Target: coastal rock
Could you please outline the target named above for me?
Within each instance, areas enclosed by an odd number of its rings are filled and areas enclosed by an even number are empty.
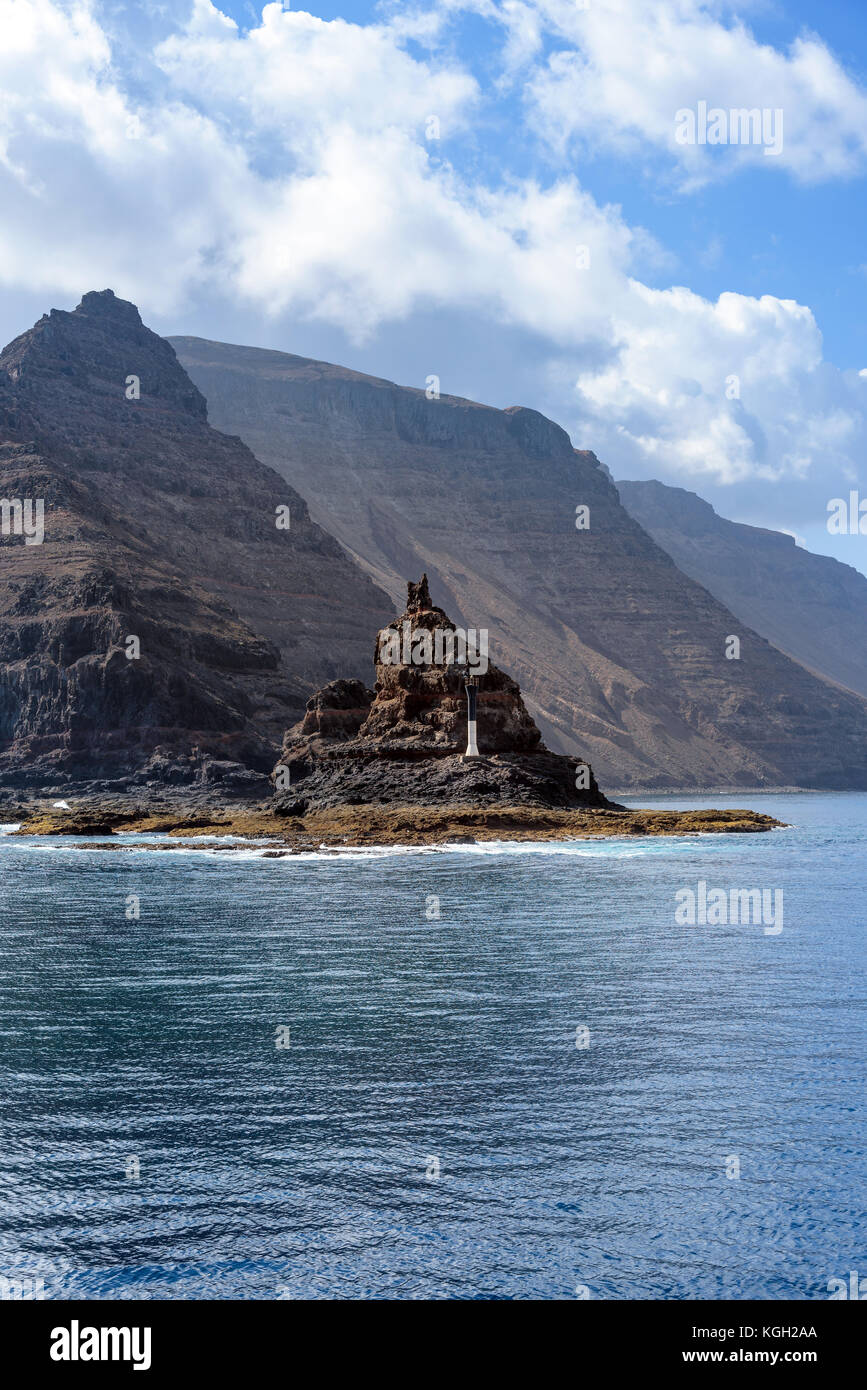
[[[378,632],[375,656],[376,681],[372,691],[358,681],[332,681],[309,700],[304,718],[287,732],[280,761],[274,773],[279,814],[304,815],[312,809],[377,803],[567,808],[611,805],[601,793],[589,766],[577,758],[553,754],[542,744],[541,735],[525,706],[517,683],[482,656],[481,634],[459,630],[442,609],[431,604],[426,575],[418,585],[409,583],[406,611]],[[467,758],[467,714],[466,675],[477,679],[478,757]],[[453,657],[462,655],[467,659],[462,666]]]
[[[357,680],[339,679],[329,683],[308,700],[305,714],[301,724],[301,732],[306,736],[320,736],[326,739],[346,739],[356,737],[368,717],[376,693]]]
[[[15,819],[22,822],[16,836],[123,833],[124,842],[91,840],[80,847],[94,850],[197,849],[203,853],[235,853],[245,848],[244,841],[254,841],[264,858],[327,848],[336,854],[347,847],[401,845],[425,846],[490,841],[538,841],[613,837],[764,833],[785,828],[773,817],[747,810],[645,811],[610,807],[554,808],[493,806],[343,805],[313,811],[303,819],[289,818],[270,807],[189,814],[180,804],[157,812],[112,800],[72,814],[43,806],[19,806]],[[135,834],[176,836],[172,843],[127,838]],[[214,843],[227,836],[238,837],[238,841]]]

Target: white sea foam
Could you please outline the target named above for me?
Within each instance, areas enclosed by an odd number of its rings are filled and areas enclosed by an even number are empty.
[[[315,849],[294,852],[267,838],[251,839],[234,835],[201,835],[177,836],[159,832],[140,833],[129,832],[108,837],[73,837],[61,840],[52,836],[29,837],[11,842],[9,848],[17,851],[100,854],[105,853],[150,853],[159,845],[172,844],[171,858],[195,856],[200,859],[236,862],[261,861],[270,865],[317,862],[368,861],[419,856],[444,855],[483,858],[538,855],[598,859],[627,859],[652,856],[706,852],[708,839],[731,848],[732,837],[704,833],[688,836],[647,837],[637,844],[631,837],[575,840],[448,842],[434,845],[330,846],[324,843]],[[112,848],[97,849],[95,842],[104,844],[110,839]]]
[[[283,864],[314,862],[374,861],[398,857],[457,855],[475,857],[509,857],[531,855],[554,855],[583,858],[610,858],[623,859],[681,851],[690,847],[689,841],[666,836],[665,842],[645,843],[638,845],[626,840],[584,841],[498,841],[445,843],[427,846],[407,845],[330,846],[323,843],[317,850],[284,853],[278,857],[267,855],[267,847],[243,855],[244,858],[267,858],[268,863]],[[233,860],[243,856],[232,855]]]

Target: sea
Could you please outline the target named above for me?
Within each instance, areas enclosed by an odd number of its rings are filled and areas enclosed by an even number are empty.
[[[770,833],[306,853],[271,859],[261,846],[201,838],[165,852],[165,838],[114,836],[116,842],[14,837],[0,830],[0,1295],[7,1298],[88,1299],[824,1300],[853,1270],[867,1277],[863,1211],[865,1184],[865,907],[867,903],[867,795],[743,795],[733,797],[641,797],[630,804],[661,807],[750,806],[788,823]],[[780,912],[693,912],[682,904],[732,900],[774,902]]]

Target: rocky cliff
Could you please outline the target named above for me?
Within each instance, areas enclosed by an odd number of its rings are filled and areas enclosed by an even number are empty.
[[[355,679],[331,682],[310,699],[304,719],[287,732],[275,777],[278,810],[296,816],[325,808],[368,804],[440,806],[573,808],[611,805],[600,792],[590,767],[576,758],[552,754],[542,743],[541,734],[525,708],[519,688],[511,678],[488,662],[457,663],[456,627],[443,610],[431,603],[426,575],[418,585],[410,583],[406,611],[378,633],[375,655],[375,684],[371,690]],[[477,681],[478,757],[467,757],[467,705],[465,674]]]
[[[338,537],[398,603],[405,573],[428,571],[435,601],[462,623],[467,612],[488,631],[497,664],[519,682],[529,709],[551,748],[590,757],[604,785],[614,787],[757,786],[866,787],[867,783],[867,702],[832,687],[780,652],[680,569],[625,509],[609,476],[591,452],[574,450],[564,430],[530,409],[495,410],[453,397],[427,398],[425,393],[334,366],[287,354],[185,338],[172,340],[191,377],[207,396],[211,423],[239,435],[308,499],[312,515]],[[730,659],[732,635],[739,639],[740,656]]]
[[[815,672],[867,697],[867,578],[857,570],[830,557],[814,554],[797,545],[790,535],[723,519],[707,502],[692,492],[653,481],[617,482],[618,491],[627,510],[673,559],[681,570],[702,585],[756,632]]]
[[[304,501],[286,481],[253,457],[246,446],[208,426],[204,399],[181,367],[171,346],[144,326],[135,307],[107,292],[86,294],[74,313],[53,311],[0,353],[0,494],[6,502],[0,557],[0,785],[58,786],[91,780],[130,784],[181,782],[204,777],[238,787],[266,778],[287,723],[301,714],[310,691],[339,671],[361,674],[370,667],[366,633],[390,611],[387,599],[309,515]],[[44,503],[44,538],[27,537],[14,501]]]

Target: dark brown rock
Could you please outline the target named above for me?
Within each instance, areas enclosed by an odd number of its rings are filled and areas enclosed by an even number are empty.
[[[431,606],[426,575],[419,584],[409,583],[406,611],[379,632],[376,649],[376,679],[373,692],[357,681],[335,680],[310,699],[304,719],[287,733],[276,773],[278,814],[289,816],[306,815],[308,811],[344,805],[385,804],[564,807],[610,806],[600,792],[591,770],[577,758],[555,755],[543,746],[539,731],[525,707],[517,683],[491,663],[478,674],[478,758],[467,758],[467,701],[463,670],[446,658],[456,650],[456,629],[442,609]],[[389,660],[394,652],[412,655],[429,650],[444,660]],[[579,766],[583,768],[580,790],[576,783]]]
[[[463,673],[456,662],[387,662],[382,655],[390,649],[411,653],[423,644],[436,654],[438,646],[444,655],[459,653],[456,628],[442,609],[431,605],[426,574],[418,585],[409,582],[406,612],[379,632],[375,651],[376,698],[358,735],[408,755],[414,753],[439,755],[463,753],[467,745],[466,714],[467,704]],[[489,663],[480,680],[478,695],[479,751],[486,753],[533,753],[541,749],[541,734],[526,709],[516,681]]]
[[[352,738],[356,736],[369,715],[374,693],[360,681],[340,679],[329,683],[308,700],[305,715],[300,726],[304,735],[318,735],[329,739]]]

